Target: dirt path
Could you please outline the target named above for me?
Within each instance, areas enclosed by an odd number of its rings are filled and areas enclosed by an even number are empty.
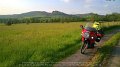
[[[108,65],[107,63],[106,67],[120,67],[120,40],[118,44],[116,47],[115,47],[113,51],[109,60],[108,61]]]
[[[77,51],[76,53],[64,59],[56,64],[54,65],[54,67],[83,67],[90,62],[88,62],[95,54],[98,48],[99,48],[104,42],[107,41],[112,35],[115,34],[116,32],[118,32],[118,30],[115,31],[114,32],[112,32],[110,34],[104,36],[101,41],[99,43],[97,43],[97,45],[96,44],[94,49],[88,49],[86,51],[85,54],[82,54],[80,53],[80,50]],[[120,31],[120,30],[119,31]]]

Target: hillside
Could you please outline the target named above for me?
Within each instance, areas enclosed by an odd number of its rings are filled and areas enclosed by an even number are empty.
[[[59,11],[54,11],[51,13],[50,13],[43,11],[33,11],[29,12],[20,14],[6,15],[0,15],[0,18],[19,18],[32,17],[68,17],[73,15],[69,15]]]
[[[32,17],[85,17],[89,16],[94,15],[94,13],[80,14],[68,14],[58,11],[54,11],[50,13],[49,12],[41,11],[30,11],[32,12],[28,12],[20,14],[6,15],[0,15],[0,18],[19,18]]]

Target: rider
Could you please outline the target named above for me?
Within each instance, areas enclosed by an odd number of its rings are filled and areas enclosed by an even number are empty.
[[[93,28],[95,28],[99,33],[103,34],[103,32],[101,28],[101,24],[100,23],[95,21],[93,24]]]
[[[93,28],[97,29],[95,30],[100,30],[101,29],[100,24],[100,23],[95,21],[93,25]]]

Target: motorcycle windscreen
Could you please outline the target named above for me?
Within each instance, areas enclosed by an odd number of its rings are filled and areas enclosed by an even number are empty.
[[[93,23],[89,22],[88,22],[85,27],[86,30],[95,32],[98,31],[94,28],[93,27]]]

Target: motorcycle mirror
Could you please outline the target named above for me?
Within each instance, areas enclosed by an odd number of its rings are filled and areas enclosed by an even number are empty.
[[[83,30],[83,25],[81,25],[80,26]]]

